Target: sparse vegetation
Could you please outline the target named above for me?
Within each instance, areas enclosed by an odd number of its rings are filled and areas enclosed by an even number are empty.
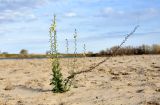
[[[159,21],[160,13],[160,0],[99,0],[17,0],[0,0],[0,82],[0,105],[160,105],[160,27]]]

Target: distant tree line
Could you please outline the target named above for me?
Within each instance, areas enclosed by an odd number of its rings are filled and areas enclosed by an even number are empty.
[[[20,50],[19,54],[23,55],[27,55],[28,54],[28,50],[24,49]],[[1,52],[0,50],[0,54],[10,54],[7,52]]]
[[[46,58],[48,57],[44,54],[29,54],[28,50],[24,49],[21,49],[19,52],[19,54],[14,54],[6,52],[1,52],[0,54],[0,58]]]
[[[105,56],[109,55],[107,56],[112,55],[134,55],[149,54],[160,54],[160,45],[155,44],[153,45],[149,46],[151,45],[143,45],[135,47],[131,46],[127,46],[119,48],[118,47],[120,46],[114,46],[109,49],[103,50],[102,50],[98,53],[95,54],[91,53],[95,56]]]
[[[93,57],[108,56],[125,55],[134,55],[151,54],[160,54],[160,45],[156,44],[152,45],[143,45],[134,47],[132,46],[127,46],[119,48],[119,46],[114,46],[105,50],[101,50],[101,51],[97,53],[89,52],[84,55],[87,57]],[[46,54],[29,54],[28,51],[29,50],[23,49],[21,50],[20,50],[19,54],[10,54],[7,52],[0,52],[0,58],[48,58],[50,55],[50,51],[46,51]],[[74,57],[74,54],[67,54],[59,53],[60,55],[58,56],[63,58],[67,57]],[[78,52],[77,57],[84,57],[83,53],[79,53]]]

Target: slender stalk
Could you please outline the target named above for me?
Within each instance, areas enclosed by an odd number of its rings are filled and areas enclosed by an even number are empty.
[[[75,71],[76,67],[77,68],[76,64],[77,58],[76,60],[77,54],[77,31],[75,28],[75,31],[73,35],[74,39],[74,56],[73,61],[71,67],[72,69],[70,73],[72,75],[74,75]],[[68,84],[69,89],[70,88],[74,80],[74,79],[73,77],[70,81],[67,77],[65,85],[66,84]]]
[[[83,56],[86,57],[86,45],[84,43],[83,50]]]
[[[75,28],[74,39],[74,56],[73,67],[73,71],[74,73],[76,68],[76,64],[77,58],[76,60],[77,54],[77,30]]]
[[[69,51],[69,46],[68,39],[66,39],[66,53],[68,57]],[[67,68],[69,71],[69,58],[67,58]]]
[[[108,57],[103,60],[94,65],[89,67],[88,69],[81,71],[76,72],[73,74],[67,77],[69,80],[73,78],[77,75],[83,73],[90,72],[95,69],[95,68],[99,66],[105,62],[109,59],[111,58],[109,57]],[[138,24],[129,34],[127,34],[125,38],[120,44],[114,51],[112,54],[112,57],[119,49],[119,47],[120,49],[125,42],[126,42],[129,37],[135,33],[139,26]]]
[[[84,58],[83,65],[83,69],[85,67],[86,55],[86,45],[84,43],[83,50],[83,58],[84,56],[83,60]]]

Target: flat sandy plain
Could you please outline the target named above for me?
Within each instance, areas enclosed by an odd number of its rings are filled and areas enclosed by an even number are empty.
[[[76,76],[73,82],[73,85],[69,91],[65,93],[61,93],[57,94],[51,92],[52,86],[49,85],[51,77],[51,64],[50,60],[46,59],[35,59],[11,60],[0,60],[0,105],[160,105],[160,55],[141,55],[139,56],[128,56],[112,57],[106,62],[95,69],[91,72],[81,74]],[[77,63],[77,71],[84,70],[90,67],[90,65],[93,65],[105,58],[78,58]],[[67,58],[60,59],[62,71],[64,78],[68,76],[70,71],[67,67],[68,63],[68,59]],[[70,59],[70,61],[74,59]]]

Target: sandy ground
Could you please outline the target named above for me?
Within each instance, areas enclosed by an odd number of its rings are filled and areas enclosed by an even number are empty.
[[[160,55],[143,55],[139,56],[129,56],[113,57],[103,64],[95,69],[91,72],[81,74],[76,76],[70,91],[63,93],[59,93],[59,94],[51,92],[52,86],[49,85],[51,77],[51,64],[49,60],[45,59],[37,60],[39,59],[27,60],[0,60],[0,105],[160,105]],[[78,58],[77,65],[77,71],[83,70],[89,68],[89,66],[94,64],[105,58]],[[65,78],[68,74],[71,68],[67,68],[68,63],[68,59],[60,59],[61,64],[62,72]],[[69,59],[70,61],[73,59]]]

